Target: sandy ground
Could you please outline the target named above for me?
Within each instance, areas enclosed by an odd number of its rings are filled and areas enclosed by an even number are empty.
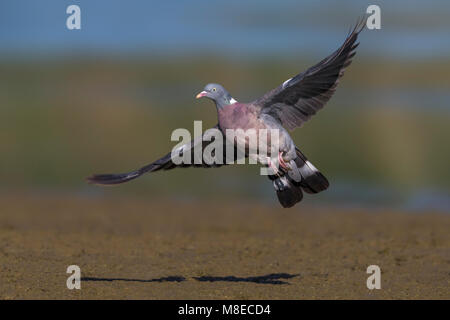
[[[252,206],[235,202],[216,205],[212,203],[170,202],[129,198],[93,198],[77,196],[0,195],[0,299],[135,299],[334,299],[427,298],[450,299],[450,215],[433,213],[409,214],[386,211],[343,210],[310,208],[304,204],[293,210],[282,210],[277,207]],[[368,290],[366,286],[366,267],[373,264],[380,265],[382,290]],[[68,290],[66,286],[66,268],[74,264],[80,266],[82,275],[81,290]]]

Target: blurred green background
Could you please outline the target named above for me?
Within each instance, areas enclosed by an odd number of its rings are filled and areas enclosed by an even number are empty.
[[[210,200],[243,201],[250,199],[277,206],[276,196],[267,178],[260,176],[258,166],[231,166],[218,169],[183,169],[149,175],[130,183],[112,189],[86,185],[84,178],[93,173],[124,172],[144,165],[169,151],[175,143],[170,141],[172,130],[185,127],[193,133],[193,120],[203,120],[205,129],[216,124],[216,111],[210,101],[195,101],[194,96],[209,82],[222,83],[238,101],[250,101],[327,56],[341,44],[350,28],[372,3],[368,1],[239,1],[178,1],[170,4],[153,1],[7,1],[0,3],[0,192],[73,193],[97,196],[104,194],[132,194],[144,197],[199,201],[206,196]],[[378,1],[381,11],[382,30],[365,30],[361,35],[357,55],[341,82],[336,93],[324,109],[302,128],[294,131],[293,138],[305,154],[330,179],[331,187],[328,191],[305,199],[310,204],[325,205],[398,207],[413,210],[435,209],[450,212],[450,152],[448,147],[450,111],[450,42],[448,36],[450,25],[450,3],[443,1]],[[66,9],[72,3],[81,7],[82,29],[69,31],[66,27]]]

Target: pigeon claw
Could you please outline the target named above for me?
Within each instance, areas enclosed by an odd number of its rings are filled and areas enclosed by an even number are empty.
[[[292,169],[289,164],[287,164],[284,160],[282,156],[283,152],[279,152],[278,157],[278,161],[281,167],[287,171],[291,170]]]
[[[280,173],[277,167],[278,166],[275,166],[271,160],[271,158],[269,157],[267,157],[268,167],[272,169],[274,174],[274,175],[278,175],[279,177],[279,173]]]

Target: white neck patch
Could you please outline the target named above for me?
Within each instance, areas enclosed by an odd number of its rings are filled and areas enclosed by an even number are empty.
[[[230,104],[233,104],[237,102],[238,101],[233,98],[230,99]]]

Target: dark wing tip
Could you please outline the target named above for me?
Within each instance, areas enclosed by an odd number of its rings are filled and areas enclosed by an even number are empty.
[[[366,23],[366,15],[365,15],[358,19],[356,23],[350,30],[344,42],[341,46],[335,53],[332,60],[335,59],[344,58],[345,56],[344,68],[348,66],[351,62],[352,58],[354,57],[356,52],[356,48],[359,46],[359,42],[357,42],[358,36],[365,27]]]
[[[344,47],[349,44],[355,45],[355,43],[359,35],[365,27],[366,23],[366,16],[362,16],[362,17],[358,19],[354,26],[350,29],[343,46]],[[356,43],[356,47],[358,43]]]
[[[133,173],[121,174],[105,174],[93,175],[86,178],[87,183],[91,184],[102,185],[113,185],[123,183],[131,180],[136,178],[141,175],[140,174],[136,172],[131,172]]]
[[[111,185],[120,184],[135,179],[148,172],[157,171],[161,169],[169,169],[173,168],[171,160],[171,153],[168,153],[167,155],[137,170],[126,173],[114,174],[95,174],[86,178],[87,183],[91,184],[102,185]]]
[[[348,36],[355,35],[357,36],[364,28],[366,24],[367,17],[368,17],[366,13],[359,18],[357,20],[353,28],[350,29]]]

